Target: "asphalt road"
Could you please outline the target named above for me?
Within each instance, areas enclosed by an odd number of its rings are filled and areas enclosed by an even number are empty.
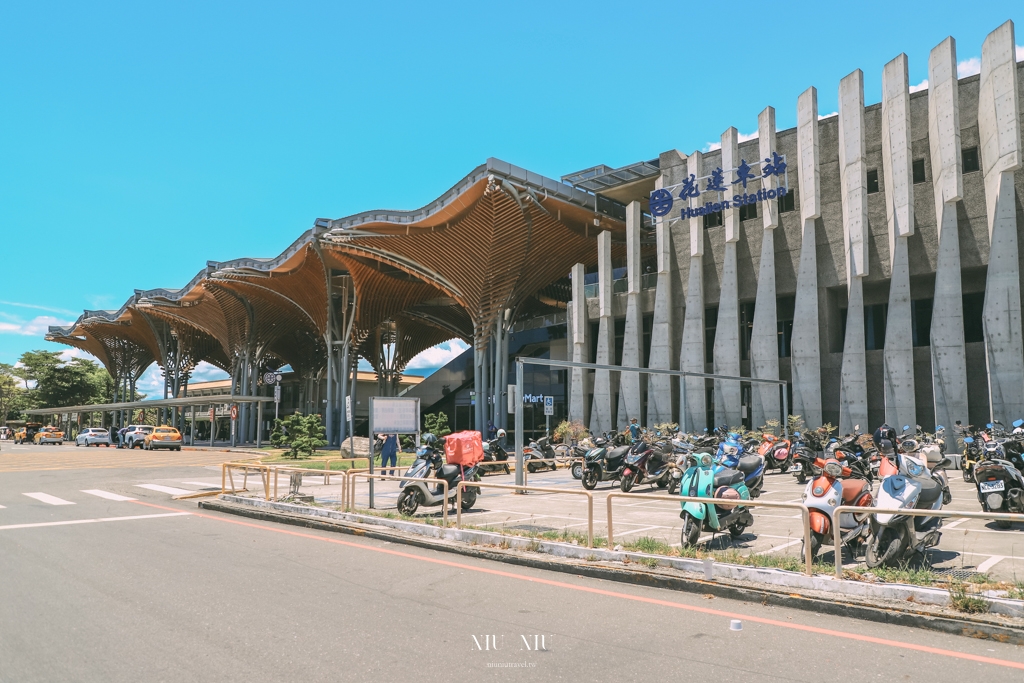
[[[0,643],[0,681],[356,681],[595,680],[820,681],[824,680],[1019,681],[1024,677],[1024,648],[998,643],[538,571],[358,538],[257,522],[198,510],[194,502],[172,500],[167,489],[196,490],[220,480],[215,469],[174,465],[90,469],[77,462],[76,468],[0,473]],[[732,619],[742,620],[742,631],[729,630]]]

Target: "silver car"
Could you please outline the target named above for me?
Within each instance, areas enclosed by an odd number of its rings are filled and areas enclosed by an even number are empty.
[[[104,428],[88,428],[82,430],[77,436],[75,442],[75,446],[89,446],[93,445],[98,446],[102,445],[108,447],[110,446],[110,436],[108,430]]]

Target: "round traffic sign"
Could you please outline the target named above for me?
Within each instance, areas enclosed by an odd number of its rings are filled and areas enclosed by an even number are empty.
[[[231,406],[230,411],[230,415],[232,420],[233,420],[237,419],[238,413],[238,408],[237,404]]]
[[[279,381],[279,375],[274,372],[269,371],[264,374],[263,379],[264,383],[269,385],[275,382],[275,381]]]

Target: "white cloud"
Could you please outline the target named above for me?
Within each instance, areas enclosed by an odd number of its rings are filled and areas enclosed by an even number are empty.
[[[77,315],[74,311],[58,308],[40,305],[0,300],[0,305],[14,306],[20,308],[26,308],[44,311],[54,313],[58,313],[70,315]]]
[[[83,350],[75,347],[71,347],[60,351],[60,361],[67,362],[74,358],[78,358],[92,361],[102,366],[102,364],[97,358]]]
[[[721,141],[715,142],[707,142],[702,149],[702,152],[707,153],[721,149]],[[750,140],[758,138],[758,133],[756,130],[752,133],[748,134],[738,133],[738,142],[742,143]]]
[[[830,118],[834,116],[838,116],[838,113],[839,112],[835,111],[827,114],[819,114],[818,119],[818,120],[822,120],[828,118]]]
[[[50,325],[62,326],[69,326],[71,322],[59,319],[53,316],[38,316],[29,321],[25,321],[12,316],[8,315],[4,317],[8,322],[0,322],[0,334],[11,334],[43,337],[48,331]]]
[[[442,367],[463,353],[469,346],[457,338],[422,351],[409,362],[407,369],[436,369]]]
[[[1019,61],[1024,61],[1024,46],[1020,45],[1015,45],[1015,53],[1016,61],[1021,62]]]
[[[742,143],[751,140],[758,138],[758,131],[753,131],[755,132],[749,134],[745,134],[739,133],[738,138],[738,142]]]
[[[220,368],[204,361],[201,361],[194,370],[189,380],[190,383],[213,381],[226,379],[230,378],[228,374]]]
[[[929,82],[927,78],[920,83],[916,85],[912,85],[908,88],[910,93],[914,93],[928,89]]]
[[[957,72],[958,78],[962,78],[980,73],[981,65],[980,57],[972,57],[965,60],[962,60],[957,63]]]

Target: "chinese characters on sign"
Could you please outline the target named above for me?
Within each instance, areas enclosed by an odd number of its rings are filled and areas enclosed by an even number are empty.
[[[748,183],[775,177],[788,178],[785,156],[773,151],[770,157],[750,164],[744,158],[736,169],[715,168],[708,176],[699,178],[692,173],[676,186],[658,189],[652,192],[650,198],[650,211],[656,217],[667,216],[672,210],[676,199],[684,201],[678,218],[692,218],[728,209],[787,196],[788,190],[784,184],[777,189],[761,188],[753,193],[747,193]],[[731,199],[719,197],[720,201],[710,201],[692,208],[690,199],[699,199],[701,194],[710,192],[722,195],[730,191],[730,187],[742,184],[743,194],[733,194]],[[735,177],[731,180],[726,179],[727,173]],[[753,168],[760,164],[760,174]],[[678,190],[674,197],[673,190]],[[702,180],[704,187],[700,189]]]

